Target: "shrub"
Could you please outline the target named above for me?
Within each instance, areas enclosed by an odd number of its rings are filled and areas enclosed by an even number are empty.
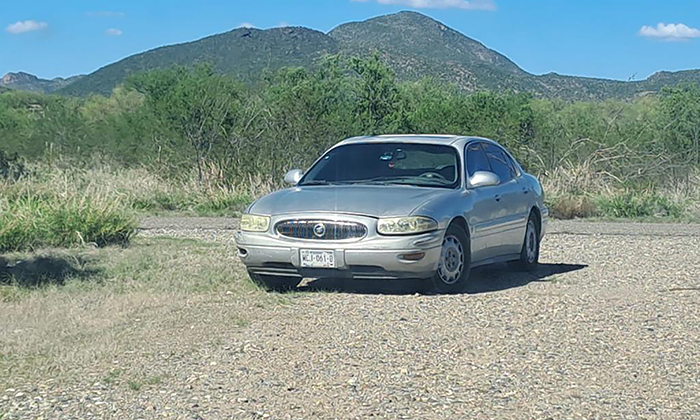
[[[75,171],[58,169],[53,167],[33,165],[30,176],[25,176],[15,181],[8,180],[0,181],[0,252],[24,250],[45,247],[67,247],[85,243],[93,243],[99,246],[115,243],[126,243],[133,236],[138,222],[134,214],[119,196],[100,183],[99,179],[86,174],[82,177],[76,176]]]
[[[608,196],[603,196],[598,199],[598,205],[601,212],[604,216],[618,218],[632,218],[659,217],[680,218],[684,216],[688,209],[688,204],[683,201],[675,201],[666,196],[651,192],[641,192],[628,191]]]
[[[6,200],[1,206],[0,217],[0,252],[28,250],[46,247],[67,247],[87,243],[93,243],[99,246],[116,243],[126,243],[133,235],[137,226],[137,221],[133,215],[119,203],[110,200],[106,197],[94,196],[79,197],[77,193],[66,196],[46,196],[27,194],[19,194]]]

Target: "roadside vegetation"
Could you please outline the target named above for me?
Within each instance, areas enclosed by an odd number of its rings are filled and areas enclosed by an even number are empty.
[[[400,84],[378,56],[365,59],[327,57],[314,71],[294,67],[265,74],[257,85],[245,85],[202,64],[191,69],[180,67],[134,75],[108,97],[73,98],[12,91],[0,92],[0,252],[82,244],[108,245],[129,242],[140,215],[167,212],[200,215],[235,215],[256,197],[280,186],[283,173],[291,168],[307,168],[322,151],[342,138],[354,135],[392,133],[450,133],[479,135],[496,139],[510,149],[525,166],[543,180],[552,214],[557,217],[656,218],[682,220],[697,218],[700,199],[700,87],[691,84],[665,88],[661,93],[626,101],[569,102],[536,98],[524,93],[465,92],[430,79]]]
[[[120,197],[110,194],[109,189],[94,179],[77,179],[71,171],[62,172],[50,171],[30,176],[24,167],[16,166],[21,169],[17,178],[9,177],[0,180],[0,252],[38,249],[45,247],[66,247],[84,244],[93,244],[97,246],[112,244],[126,244],[131,238],[137,225],[137,221],[133,214],[125,207]]]
[[[181,177],[176,180],[168,180],[142,167],[124,167],[98,161],[84,162],[73,160],[50,161],[41,160],[22,165],[19,159],[5,158],[6,166],[15,176],[0,177],[0,252],[31,250],[47,247],[68,247],[76,245],[103,246],[113,244],[126,245],[134,235],[140,217],[146,214],[177,213],[183,215],[210,216],[235,216],[252,201],[256,194],[270,190],[271,186],[253,178],[239,186],[199,183],[194,173],[192,178]]]

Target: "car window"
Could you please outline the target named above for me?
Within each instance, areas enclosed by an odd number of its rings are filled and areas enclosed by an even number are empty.
[[[506,153],[504,154],[508,163],[511,168],[512,172],[514,175],[514,177],[517,177],[521,175],[520,170],[519,172],[518,166],[512,157]]]
[[[494,173],[499,176],[501,183],[506,183],[515,177],[515,172],[508,160],[507,156],[501,148],[493,144],[487,143],[483,144],[489,162]]]
[[[466,161],[467,159],[467,168],[469,177],[473,176],[475,172],[480,171],[490,171],[492,170],[486,155],[482,148],[481,143],[477,142],[476,143],[472,143],[467,146]]]

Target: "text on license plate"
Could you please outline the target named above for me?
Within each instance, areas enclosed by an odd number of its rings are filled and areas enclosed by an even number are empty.
[[[301,263],[301,267],[324,268],[335,268],[335,264],[334,251],[314,250],[305,250],[300,250]]]

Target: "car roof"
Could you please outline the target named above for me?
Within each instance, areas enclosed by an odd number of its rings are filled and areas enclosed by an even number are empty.
[[[467,142],[473,140],[484,140],[491,141],[491,140],[479,137],[455,135],[431,134],[388,134],[390,135],[364,136],[353,137],[339,142],[336,146],[349,144],[368,143],[385,143],[390,142],[413,143],[428,143],[450,145],[462,141]]]

